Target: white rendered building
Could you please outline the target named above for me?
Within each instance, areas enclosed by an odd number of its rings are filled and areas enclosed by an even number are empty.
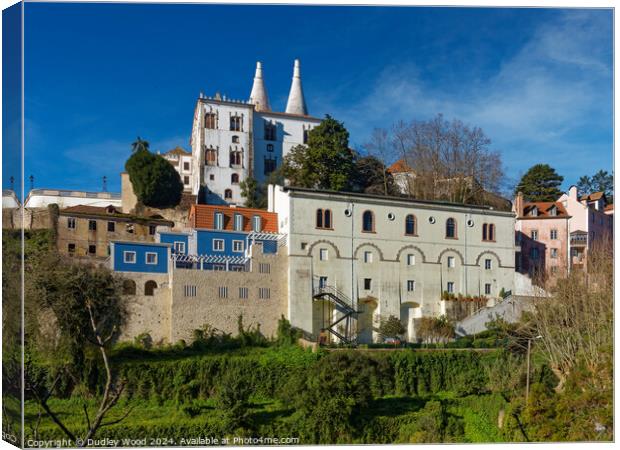
[[[258,62],[249,100],[232,100],[218,93],[213,97],[208,97],[201,94],[197,101],[194,113],[191,140],[193,165],[192,193],[198,196],[198,202],[242,204],[244,200],[241,196],[239,183],[251,176],[262,183],[274,169],[280,165],[284,156],[295,146],[306,142],[308,131],[320,123],[320,119],[309,116],[302,87],[299,61],[296,59],[291,87],[285,112],[275,112],[271,110],[263,78],[262,65]]]
[[[184,192],[191,192],[193,184],[193,161],[192,154],[188,152],[180,147],[177,147],[161,155],[172,165],[179,174],[183,184]]]
[[[288,235],[288,317],[292,325],[316,336],[329,324],[333,324],[348,311],[346,304],[358,312],[348,334],[357,336],[358,342],[371,342],[378,339],[376,330],[381,317],[396,316],[407,326],[407,340],[415,340],[415,318],[440,316],[456,304],[442,299],[445,290],[456,296],[485,296],[492,305],[502,292],[513,290],[515,254],[514,231],[515,214],[484,207],[422,201],[362,194],[331,192],[269,185],[269,210],[278,214],[279,233]],[[344,320],[335,326],[336,330],[349,325]],[[330,302],[324,300],[332,294]]]
[[[99,206],[107,206],[111,205],[120,208],[122,205],[120,193],[102,192],[93,192],[51,189],[32,189],[28,194],[24,206],[27,208],[44,208],[51,204],[56,204],[61,208],[80,205]]]

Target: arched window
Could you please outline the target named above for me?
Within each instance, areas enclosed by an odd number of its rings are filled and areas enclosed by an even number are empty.
[[[235,173],[231,175],[231,184],[238,184],[239,182],[239,175]]]
[[[131,280],[124,280],[122,286],[122,291],[124,295],[135,295],[136,293],[136,285],[135,281]]]
[[[321,209],[317,209],[316,214],[316,228],[323,228],[323,210]]]
[[[491,241],[495,241],[495,225],[493,224],[489,224],[488,231],[488,240]]]
[[[488,239],[488,224],[484,223],[482,227],[482,239],[483,241],[487,241]]]
[[[326,209],[324,212],[324,228],[331,229],[332,227],[332,214],[331,210]]]
[[[154,291],[157,287],[157,283],[154,280],[150,280],[145,283],[144,290],[144,295],[147,296],[152,296],[154,295]]]
[[[372,211],[367,210],[363,213],[362,222],[362,231],[365,232],[374,232],[374,215]]]
[[[452,218],[448,218],[446,222],[446,238],[456,238],[457,234],[456,225],[456,220]]]
[[[232,191],[231,189],[227,189],[224,191],[224,195],[225,199],[232,199]]]
[[[242,164],[242,152],[240,151],[234,150],[230,152],[230,166],[241,166]]]
[[[416,220],[415,216],[410,214],[406,216],[405,225],[405,234],[408,235],[416,235]]]

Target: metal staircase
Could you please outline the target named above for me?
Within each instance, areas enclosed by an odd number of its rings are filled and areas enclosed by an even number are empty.
[[[349,321],[357,318],[357,314],[361,311],[357,311],[353,302],[348,296],[334,286],[324,285],[315,285],[313,288],[313,300],[326,300],[334,303],[342,315],[334,321],[328,324],[324,329],[336,337],[342,342],[346,344],[354,344],[356,340],[355,334],[350,331],[351,327]],[[335,326],[344,321],[346,321],[345,333],[343,334],[336,330]]]

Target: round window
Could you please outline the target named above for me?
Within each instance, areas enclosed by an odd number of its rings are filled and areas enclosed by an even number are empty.
[[[467,226],[469,227],[473,227],[474,225],[474,221],[472,219],[468,219],[467,222]]]
[[[430,222],[428,223],[434,224],[435,222],[435,218],[432,216],[430,216],[428,220]]]
[[[395,215],[393,213],[389,213],[388,216],[387,216],[390,221],[393,221],[395,219]]]

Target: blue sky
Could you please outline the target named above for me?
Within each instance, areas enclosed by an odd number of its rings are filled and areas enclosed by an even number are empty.
[[[54,4],[26,3],[25,36],[25,84],[26,176],[34,174],[36,187],[100,190],[102,175],[108,175],[108,190],[120,191],[119,174],[137,135],[151,142],[151,149],[165,151],[177,145],[188,148],[193,109],[200,90],[211,96],[217,89],[231,98],[248,98],[256,60],[261,60],[273,110],[284,110],[294,58],[301,58],[304,89],[311,115],[322,117],[326,112],[343,121],[351,134],[351,144],[359,148],[374,127],[388,127],[397,120],[428,119],[439,113],[483,128],[503,157],[507,174],[513,183],[531,164],[547,162],[565,176],[565,188],[583,174],[591,174],[600,169],[612,170],[612,14],[610,10],[420,8],[185,5]]]

